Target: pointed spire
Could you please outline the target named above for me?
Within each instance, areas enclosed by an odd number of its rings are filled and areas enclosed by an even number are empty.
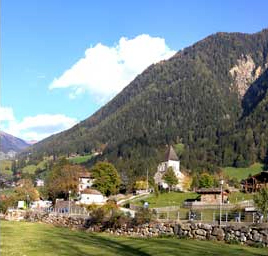
[[[165,156],[165,161],[173,160],[174,161],[179,161],[178,157],[173,147],[170,145],[167,150]]]

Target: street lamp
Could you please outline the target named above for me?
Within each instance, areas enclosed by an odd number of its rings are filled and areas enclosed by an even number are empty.
[[[70,200],[71,190],[69,190],[69,211],[68,212],[70,216],[71,207],[70,206]]]
[[[221,188],[220,195],[220,216],[219,225],[221,226],[222,211],[222,190],[224,182],[223,178],[222,180],[221,178],[220,183]]]
[[[27,210],[29,208],[29,204],[30,198],[28,193],[26,196],[26,206]]]

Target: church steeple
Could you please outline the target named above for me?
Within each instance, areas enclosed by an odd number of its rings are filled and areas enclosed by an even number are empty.
[[[170,145],[167,150],[165,156],[165,160],[166,162],[170,160],[177,161],[179,161],[178,157],[173,147]]]

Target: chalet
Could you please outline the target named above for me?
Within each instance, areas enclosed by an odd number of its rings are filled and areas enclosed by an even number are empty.
[[[79,203],[82,204],[94,204],[92,203],[98,204],[102,204],[106,202],[106,200],[102,193],[94,189],[86,189],[82,191],[81,191]]]
[[[81,195],[81,192],[92,187],[94,179],[92,177],[91,173],[87,172],[82,172],[84,173],[80,173],[79,178],[78,190],[78,194]]]
[[[249,177],[241,182],[243,187],[244,192],[248,192],[250,193],[259,191],[262,188],[268,187],[268,171],[263,171],[253,176]]]
[[[219,188],[202,188],[195,191],[200,195],[200,202],[204,203],[205,204],[220,204],[220,202],[225,203],[229,202],[228,201],[228,198],[229,190],[225,189],[222,190],[222,195],[221,193],[221,189]]]
[[[157,171],[154,177],[155,183],[164,188],[168,188],[168,186],[163,179],[163,177],[169,167],[172,167],[174,172],[178,179],[178,184],[174,187],[178,190],[183,190],[183,188],[182,184],[185,177],[185,176],[180,170],[180,162],[176,153],[172,146],[169,146],[165,154],[165,157],[164,162],[160,163],[157,168]]]

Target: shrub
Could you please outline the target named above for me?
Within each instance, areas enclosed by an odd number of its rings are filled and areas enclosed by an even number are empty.
[[[152,220],[153,216],[153,214],[151,210],[150,209],[146,209],[142,208],[136,212],[135,217],[133,220],[134,225],[139,225],[143,224],[148,223]]]

